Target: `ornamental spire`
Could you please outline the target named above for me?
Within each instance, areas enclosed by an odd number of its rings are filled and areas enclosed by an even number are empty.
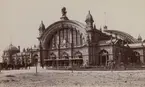
[[[42,37],[40,36],[44,33],[45,29],[45,24],[44,26],[43,21],[41,21],[41,23],[39,27],[39,36]]]
[[[106,12],[104,12],[104,21],[105,25],[104,26],[104,30],[107,30],[108,26],[107,28],[107,21]]]
[[[39,30],[45,30],[45,25],[44,25],[42,20],[41,19],[41,23],[39,27]]]

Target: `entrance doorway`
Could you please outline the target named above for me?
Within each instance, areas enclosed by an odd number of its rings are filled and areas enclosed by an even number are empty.
[[[131,63],[136,64],[140,64],[140,54],[138,52],[134,51],[130,60]]]
[[[99,66],[106,66],[107,65],[108,57],[108,52],[105,50],[101,50],[99,53]]]

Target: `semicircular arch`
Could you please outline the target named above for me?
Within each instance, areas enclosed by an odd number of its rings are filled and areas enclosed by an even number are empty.
[[[47,48],[47,45],[48,43],[51,39],[54,34],[58,31],[64,28],[75,29],[81,32],[83,37],[86,39],[87,38],[86,35],[87,37],[86,26],[85,25],[77,21],[68,20],[66,21],[59,21],[54,23],[48,27],[47,28],[45,31],[45,32],[41,38],[41,41],[43,48]]]

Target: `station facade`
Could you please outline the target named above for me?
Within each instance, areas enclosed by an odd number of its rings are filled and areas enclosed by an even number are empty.
[[[121,64],[126,64],[126,65],[130,64],[135,65],[144,65],[145,61],[145,53],[144,49],[145,49],[141,36],[138,36],[138,38],[135,38],[128,34],[128,33],[117,30],[114,30],[108,29],[106,25],[101,29],[97,29],[94,23],[94,20],[90,12],[90,10],[88,13],[86,17],[85,23],[82,23],[78,21],[74,20],[70,20],[67,16],[66,7],[62,8],[62,15],[60,18],[60,20],[54,23],[47,27],[46,28],[42,21],[39,28],[39,37],[38,37],[40,44],[40,56],[41,64],[49,67],[57,67],[76,66],[80,67],[89,66],[107,66],[109,62],[110,61],[114,61],[117,66]]]

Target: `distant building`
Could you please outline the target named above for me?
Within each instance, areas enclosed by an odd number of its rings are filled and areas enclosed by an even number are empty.
[[[35,60],[34,56],[36,55],[39,56],[39,48],[35,46],[33,48],[29,48],[25,49],[25,47],[21,53],[20,48],[20,46],[17,47],[12,45],[11,43],[3,52],[3,57],[2,55],[4,66],[5,64],[4,68],[8,69],[9,68],[16,68],[25,67],[29,65],[33,66],[35,64]]]
[[[55,67],[72,66],[79,66],[77,67],[84,66],[107,66],[109,62],[110,61],[114,61],[116,65],[116,66],[120,66],[122,63],[128,65],[132,64],[133,65],[144,65],[145,63],[145,50],[144,44],[140,35],[137,39],[127,33],[117,30],[112,30],[108,29],[106,25],[101,29],[97,29],[94,23],[94,20],[90,12],[90,10],[86,17],[86,21],[85,19],[86,24],[73,20],[69,19],[66,14],[66,10],[65,6],[62,10],[62,16],[59,21],[56,22],[45,28],[45,26],[42,21],[41,24],[39,28],[39,36],[38,38],[40,42],[40,56],[41,64],[47,66]]]

